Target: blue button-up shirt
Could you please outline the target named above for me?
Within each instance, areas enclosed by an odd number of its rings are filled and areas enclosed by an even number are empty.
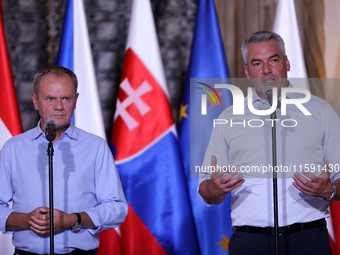
[[[81,229],[79,233],[74,233],[69,229],[55,235],[54,240],[55,253],[67,253],[76,248],[87,250],[98,247],[99,241],[98,237],[100,231],[118,226],[123,222],[127,214],[127,206],[120,180],[112,155],[106,143],[103,139],[77,128],[72,124],[54,144],[53,169],[54,195],[54,208],[67,213],[86,212],[97,229]],[[37,127],[12,138],[5,144],[0,153],[0,230],[4,233],[9,233],[6,229],[6,222],[9,216],[13,212],[28,213],[38,207],[44,206],[49,207],[49,172],[47,150],[48,144],[39,122]],[[23,230],[21,231],[13,231],[13,243],[17,248],[35,253],[44,254],[49,253],[49,237],[40,237],[31,230]],[[8,208],[9,201],[13,201],[13,209]]]

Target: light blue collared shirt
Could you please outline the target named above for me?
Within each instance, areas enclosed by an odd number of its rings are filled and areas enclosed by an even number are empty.
[[[339,117],[328,103],[318,97],[312,96],[310,100],[302,105],[313,115],[307,117],[294,104],[287,104],[287,115],[281,115],[281,109],[277,109],[276,133],[278,176],[278,194],[279,226],[286,226],[298,222],[307,222],[327,217],[329,216],[328,208],[330,203],[321,198],[309,196],[299,191],[292,185],[294,173],[309,168],[311,173],[318,176],[321,172],[323,164],[326,160],[330,162],[331,179],[336,179],[340,177],[340,122]],[[232,191],[231,209],[232,225],[237,226],[248,225],[262,227],[273,226],[272,172],[270,168],[272,164],[272,144],[271,123],[269,115],[259,116],[250,112],[246,97],[245,101],[245,115],[233,115],[233,106],[229,107],[218,118],[228,120],[228,123],[216,125],[213,129],[202,167],[210,167],[212,154],[216,156],[218,166],[232,166],[245,176],[245,183]],[[260,110],[268,110],[270,106],[267,101],[261,99],[254,89],[252,95],[252,102],[255,109]],[[306,97],[300,93],[287,93],[287,98],[294,99]],[[209,173],[200,173],[200,182],[211,177]]]
[[[103,230],[113,228],[121,224],[125,219],[128,209],[120,180],[112,154],[104,140],[77,128],[71,122],[70,126],[54,144],[53,168],[54,200],[54,208],[67,213],[86,212],[97,229],[81,229],[78,233],[74,233],[69,229],[54,235],[54,241],[55,253],[67,253],[77,248],[84,250],[95,249],[99,244],[99,232]],[[28,213],[41,206],[49,207],[49,172],[47,150],[48,144],[39,122],[37,127],[8,140],[0,152],[0,230],[4,233],[11,233],[6,230],[6,222],[9,216],[13,212]],[[41,254],[49,254],[49,237],[43,237],[36,235],[31,229],[21,231],[13,231],[13,244],[19,249]],[[13,209],[8,208],[9,201],[13,201]]]

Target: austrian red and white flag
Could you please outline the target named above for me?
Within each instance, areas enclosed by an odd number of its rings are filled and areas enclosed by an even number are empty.
[[[22,129],[19,111],[13,79],[12,74],[10,62],[8,53],[4,30],[2,8],[2,4],[1,0],[0,1],[0,150],[8,139],[22,132]],[[0,231],[0,255],[12,255],[14,252],[14,247],[11,242],[12,238],[12,235],[8,234],[3,235]]]

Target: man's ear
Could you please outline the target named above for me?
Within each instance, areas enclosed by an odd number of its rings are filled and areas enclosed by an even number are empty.
[[[78,99],[79,93],[76,93],[76,96],[74,109],[76,109],[77,99]]]
[[[250,79],[248,66],[246,65],[244,65],[244,71],[246,76],[248,80]]]
[[[38,110],[38,97],[33,91],[32,93],[32,99],[35,110]]]
[[[285,61],[287,72],[290,71],[290,63],[287,56],[285,56]]]

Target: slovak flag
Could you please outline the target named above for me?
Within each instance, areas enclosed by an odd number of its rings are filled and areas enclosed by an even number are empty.
[[[126,198],[129,204],[129,212],[126,220],[120,227],[124,254],[132,255],[139,254],[158,255],[167,254],[199,254],[198,245],[183,168],[181,163],[179,149],[165,79],[153,18],[151,7],[149,0],[134,0],[132,4],[132,10],[124,64],[114,118],[111,147],[114,152],[116,161]]]
[[[2,4],[1,0],[0,1],[0,150],[8,139],[12,137],[21,133],[22,129],[19,110],[12,74],[5,36],[3,23],[2,8]],[[3,235],[0,231],[0,255],[12,255],[14,252],[14,247],[12,243],[12,235],[8,234]]]

